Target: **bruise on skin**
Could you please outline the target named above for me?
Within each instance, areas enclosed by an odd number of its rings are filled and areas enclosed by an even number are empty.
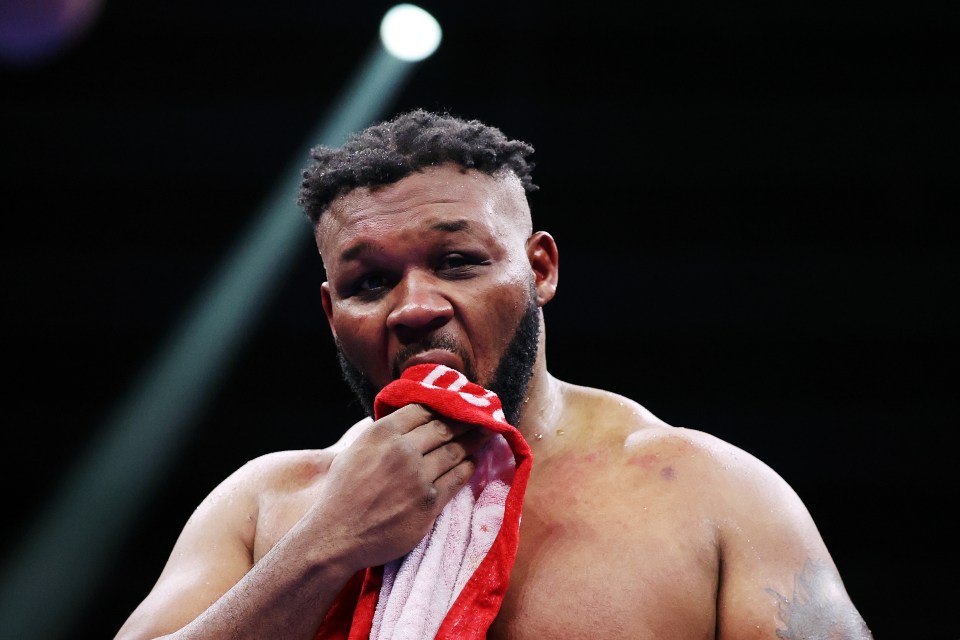
[[[642,454],[632,456],[627,460],[627,464],[639,467],[648,471],[653,470],[660,462],[658,454]],[[659,470],[659,474],[660,478],[666,481],[672,481],[676,479],[677,473],[675,468],[671,465],[667,465]]]
[[[657,471],[661,480],[669,482],[677,481],[679,472],[676,463],[691,452],[691,444],[682,440],[668,439],[663,446],[659,446],[652,452],[648,449],[646,453],[636,452],[626,458],[626,464],[639,468],[647,472]],[[631,447],[631,438],[628,438],[628,452]],[[632,444],[636,444],[641,441],[637,439]]]

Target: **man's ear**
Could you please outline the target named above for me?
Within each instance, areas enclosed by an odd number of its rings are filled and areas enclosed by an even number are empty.
[[[333,307],[331,298],[329,282],[326,281],[321,284],[321,303],[334,339],[336,340],[337,336],[333,321]]]
[[[558,250],[555,241],[551,235],[544,231],[537,231],[528,238],[526,243],[528,259],[535,276],[535,282],[537,293],[537,304],[542,307],[553,298],[556,292],[558,280]]]

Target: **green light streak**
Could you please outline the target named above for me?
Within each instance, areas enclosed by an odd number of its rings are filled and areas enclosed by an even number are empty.
[[[296,195],[311,146],[320,143],[336,147],[349,135],[380,118],[415,64],[389,56],[378,42],[320,126],[311,132],[306,145],[297,154],[251,226],[198,297],[194,305],[157,357],[63,478],[61,486],[6,562],[0,583],[0,617],[2,638],[13,640],[48,640],[67,637],[106,574],[111,555],[138,516],[150,503],[165,474],[176,466],[175,457],[189,438],[191,425],[270,299],[274,285],[293,261],[298,243],[313,247],[308,223],[296,204]]]

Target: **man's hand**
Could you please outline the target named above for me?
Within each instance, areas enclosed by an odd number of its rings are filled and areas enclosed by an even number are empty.
[[[328,533],[346,547],[357,547],[348,554],[357,569],[384,564],[410,551],[428,532],[445,505],[470,478],[476,466],[472,457],[494,434],[482,427],[439,418],[420,404],[412,404],[400,408],[371,425],[335,457],[328,472],[316,508],[328,527]]]

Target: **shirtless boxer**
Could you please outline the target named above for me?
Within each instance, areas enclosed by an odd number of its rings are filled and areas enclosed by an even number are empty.
[[[668,425],[630,398],[557,379],[548,372],[543,308],[554,296],[558,281],[558,247],[546,231],[534,231],[526,193],[534,190],[530,146],[480,122],[417,110],[372,127],[338,148],[316,147],[301,189],[300,202],[311,221],[326,273],[321,298],[346,379],[369,413],[327,449],[275,452],[248,462],[216,487],[189,518],[156,584],[118,632],[116,638],[312,639],[340,589],[358,571],[403,556],[428,532],[434,519],[474,470],[471,456],[490,436],[481,428],[439,419],[419,405],[409,405],[373,423],[374,394],[414,363],[435,362],[454,368],[500,396],[507,417],[530,443],[534,460],[524,500],[520,544],[505,599],[487,637],[521,639],[628,638],[640,640],[871,639],[871,634],[847,593],[831,555],[802,501],[777,473],[750,454],[705,432]]]

